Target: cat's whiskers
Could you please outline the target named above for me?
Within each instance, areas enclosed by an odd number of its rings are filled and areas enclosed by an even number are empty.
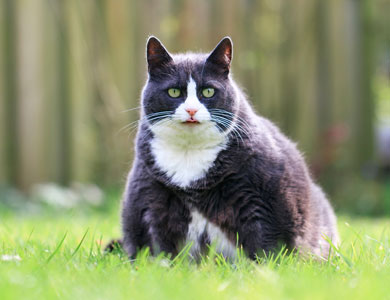
[[[204,113],[198,116],[201,118],[206,117],[210,115],[211,116],[210,120],[201,122],[202,125],[208,124],[212,124],[216,125],[218,129],[218,133],[222,136],[226,136],[230,133],[243,143],[244,143],[243,133],[246,138],[251,139],[247,128],[249,125],[243,120],[237,116],[232,113],[219,109],[210,109],[208,114]],[[154,123],[150,129],[152,130],[158,126],[164,125],[173,129],[178,129],[177,127],[178,124],[183,123],[178,116],[177,118],[173,113],[168,120],[172,122],[161,122],[161,121]],[[162,119],[166,118],[166,112],[160,112],[152,114],[155,116],[147,118],[149,120],[155,120]]]
[[[228,136],[230,133],[243,143],[244,143],[243,133],[246,138],[250,139],[250,135],[247,129],[249,126],[247,122],[238,116],[225,110],[219,109],[210,109],[209,113],[211,117],[210,120],[201,122],[202,125],[208,124],[216,126],[221,136]],[[183,122],[171,111],[161,111],[148,114],[139,119],[132,122],[121,128],[118,134],[124,130],[129,131],[129,135],[144,121],[148,121],[150,130],[147,135],[142,138],[142,140],[149,136],[153,130],[159,126],[165,126],[177,129],[177,125]],[[205,113],[198,115],[201,119],[209,115]]]
[[[141,109],[142,107],[143,106],[140,106],[136,107],[128,109],[121,111],[121,113],[125,113],[131,111],[138,110],[136,109]]]
[[[229,130],[226,134],[227,135],[231,133],[234,135],[244,143],[243,137],[242,136],[237,128],[235,127],[238,125],[233,123],[233,126],[231,126],[232,122],[229,120],[225,120],[218,117],[214,117],[214,120],[218,126],[219,125],[222,125],[230,129]],[[217,127],[221,128],[219,126]]]
[[[163,141],[170,147],[175,148],[179,148],[191,150],[205,150],[203,149],[218,147],[225,143],[226,139],[225,137],[210,118],[210,114],[203,114],[199,116],[202,121],[197,124],[186,124],[179,116],[174,114],[165,120],[159,121],[148,127],[149,131],[148,137],[152,132],[158,140]]]
[[[153,128],[164,125],[165,123],[169,123],[173,121],[172,120],[168,118],[164,118],[164,119],[159,120],[149,126],[147,133],[142,137],[141,141],[143,141],[148,138],[148,137],[152,135],[153,131]]]
[[[219,121],[215,120],[213,120],[215,124],[216,127],[221,131],[221,135],[224,135],[225,137],[229,134],[231,133],[236,136],[237,136],[237,134],[235,130],[232,130],[227,134],[222,133],[224,132],[224,127],[223,129],[222,125],[226,127],[229,126],[224,124]]]
[[[246,138],[250,139],[251,138],[248,130],[249,126],[249,124],[244,120],[238,116],[230,112],[220,109],[210,109],[210,112],[214,121],[214,122],[219,123],[229,129],[227,133],[228,135],[231,131],[233,135],[234,135],[240,140],[244,143],[244,140],[242,135],[240,134],[242,133],[244,134]]]
[[[120,129],[117,134],[119,134],[123,131],[129,131],[129,136],[131,133],[131,132],[138,128],[139,124],[141,124],[141,122],[145,120],[152,121],[158,120],[160,118],[165,118],[172,114],[172,111],[162,111],[160,112],[152,113],[144,116],[137,120],[131,122]]]
[[[120,129],[119,128],[118,132],[115,134],[118,135],[123,131],[127,131],[129,130],[131,134],[131,131],[135,128],[137,128],[138,124],[141,121],[139,120],[135,120],[124,126]]]
[[[231,112],[225,111],[227,110],[217,109],[210,109],[210,111],[214,114],[216,114],[224,116],[228,116],[232,117],[236,119],[247,127],[248,129],[252,127],[244,120],[244,119],[237,115]]]
[[[229,123],[233,124],[233,128],[234,127],[244,133],[248,139],[251,139],[251,137],[249,129],[250,128],[248,124],[246,122],[239,118],[235,119],[230,119],[232,118],[228,117],[218,114],[214,114],[214,117],[219,117],[217,118],[222,119]]]

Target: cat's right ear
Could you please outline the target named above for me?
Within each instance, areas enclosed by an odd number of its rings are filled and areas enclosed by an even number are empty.
[[[233,45],[232,40],[228,37],[224,37],[219,43],[209,56],[206,61],[207,64],[213,67],[214,70],[226,76],[229,74],[230,67],[232,59]]]
[[[150,73],[157,69],[158,69],[168,64],[172,61],[172,57],[170,56],[168,52],[162,44],[156,37],[152,36],[148,39],[147,44],[146,51],[148,67],[148,72]]]

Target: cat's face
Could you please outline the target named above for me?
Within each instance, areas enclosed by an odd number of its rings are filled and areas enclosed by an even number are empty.
[[[230,79],[229,73],[232,56],[232,43],[230,38],[224,38],[210,54],[184,54],[170,55],[157,38],[151,37],[147,44],[148,80],[143,91],[142,103],[144,115],[152,131],[156,133],[168,127],[172,134],[182,134],[201,135],[208,131],[221,135],[229,131],[233,125],[237,107],[237,102],[235,88]]]

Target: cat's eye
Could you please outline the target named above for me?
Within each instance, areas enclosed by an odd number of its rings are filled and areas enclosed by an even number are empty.
[[[207,98],[211,98],[215,93],[215,92],[214,88],[204,88],[202,91],[202,95]]]
[[[181,93],[180,89],[174,88],[170,88],[169,90],[168,88],[168,93],[170,97],[174,98],[178,98],[181,94]]]

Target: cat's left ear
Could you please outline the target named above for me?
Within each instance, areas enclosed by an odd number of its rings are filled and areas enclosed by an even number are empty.
[[[170,56],[168,52],[162,44],[156,37],[152,36],[148,39],[147,43],[146,52],[148,65],[148,69],[149,73],[156,69],[163,67],[163,66],[168,64],[173,60],[171,56]]]
[[[206,61],[207,64],[212,65],[214,69],[215,69],[223,74],[228,75],[229,72],[232,59],[233,45],[232,40],[228,37],[224,37],[219,43],[209,56]]]

